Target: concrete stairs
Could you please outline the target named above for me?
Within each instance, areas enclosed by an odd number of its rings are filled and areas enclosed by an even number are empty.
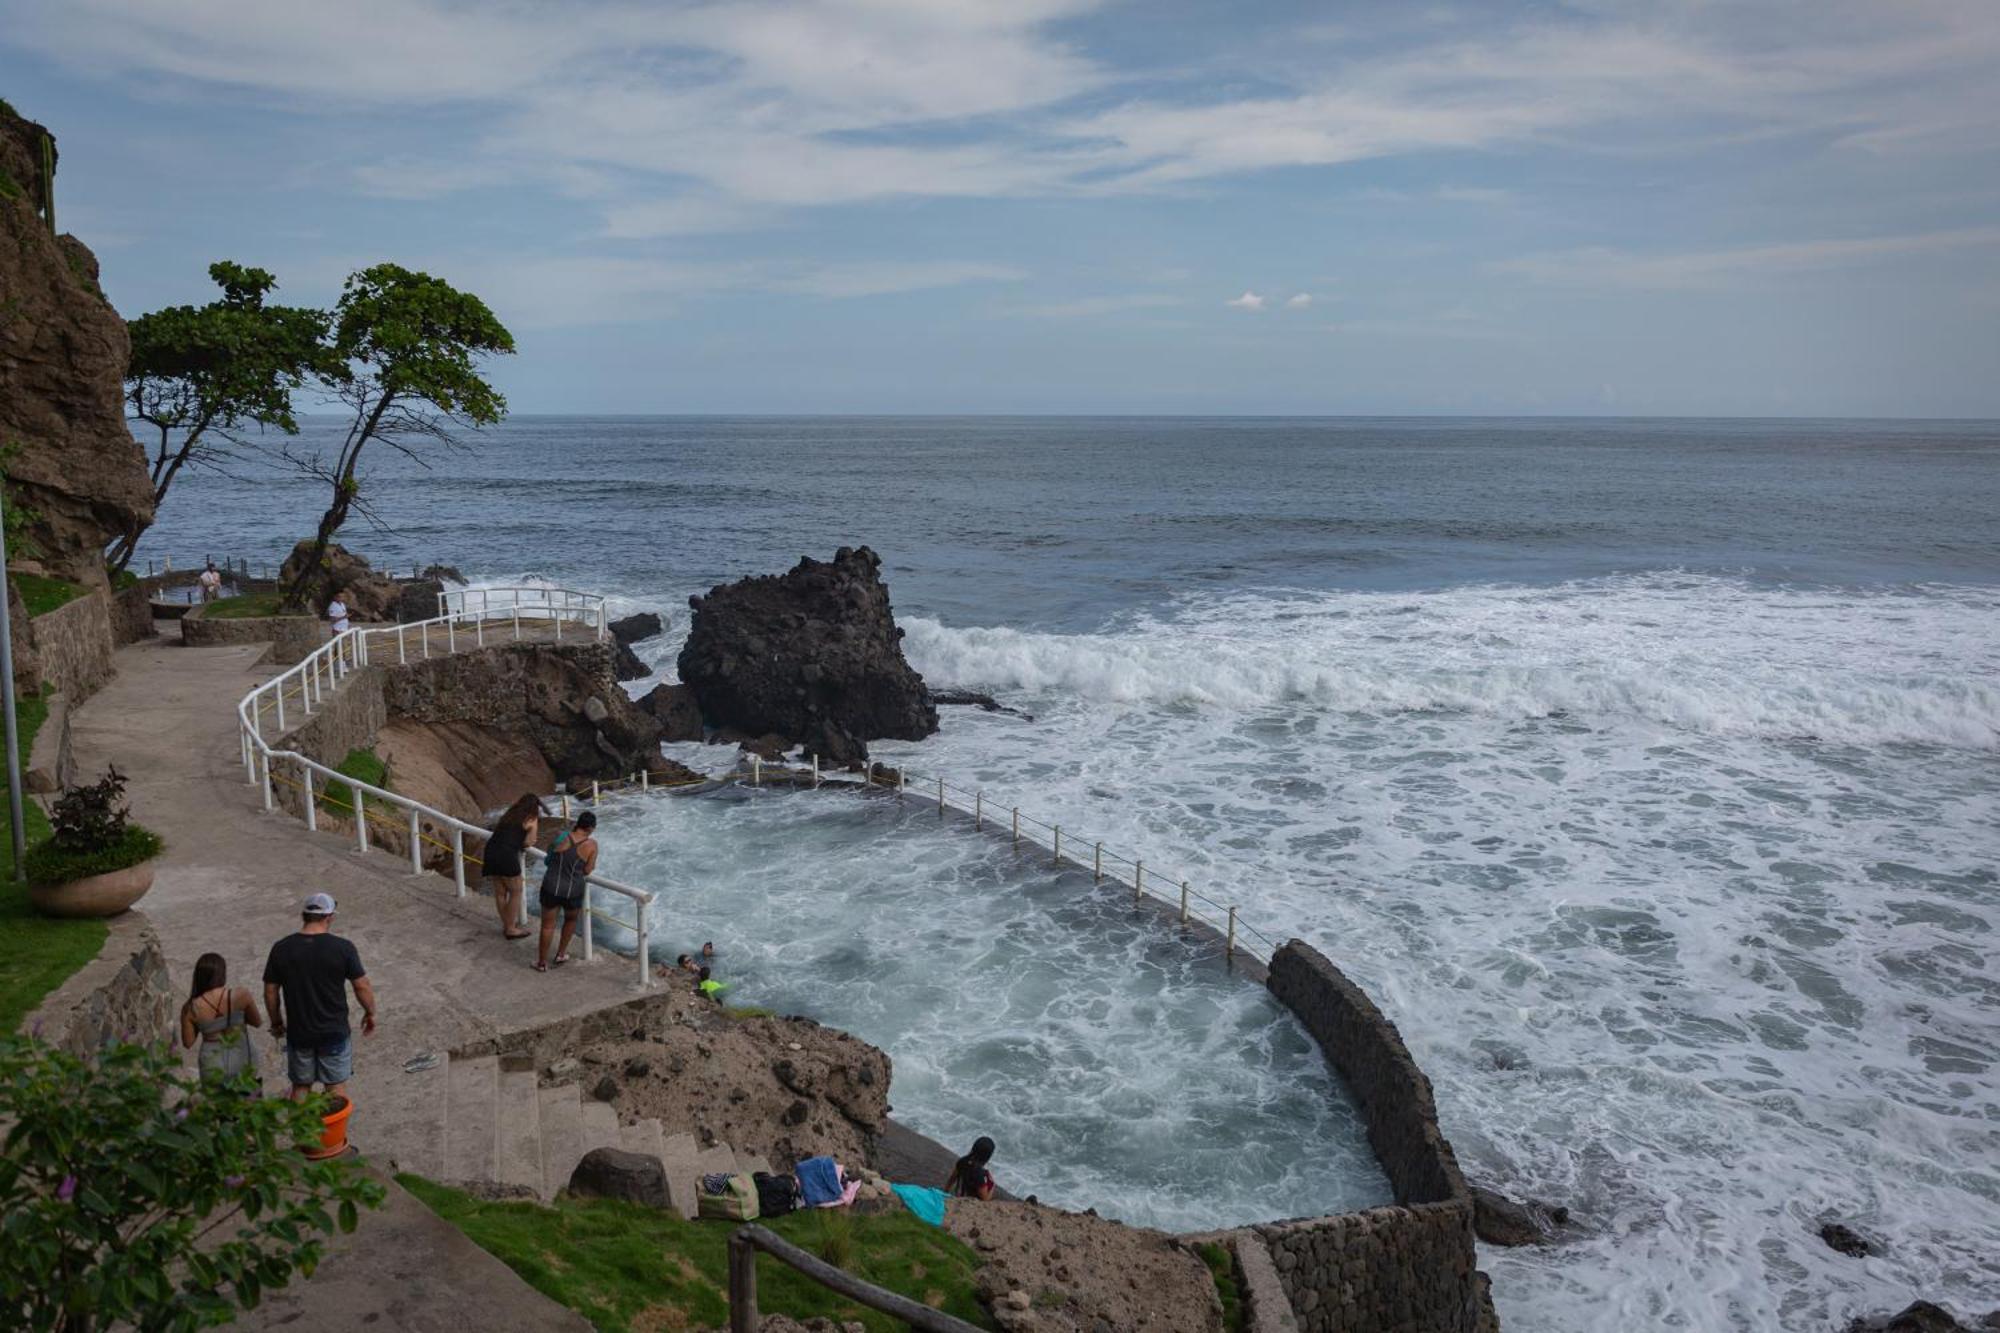
[[[710,1173],[748,1173],[771,1170],[762,1156],[738,1153],[725,1143],[702,1147],[693,1132],[668,1132],[657,1118],[620,1125],[614,1106],[585,1098],[575,1083],[541,1086],[533,1066],[494,1056],[446,1060],[443,1179],[453,1182],[488,1182],[525,1188],[547,1202],[565,1188],[575,1167],[588,1152],[600,1147],[612,1147],[660,1158],[666,1173],[672,1206],[685,1218],[695,1218],[700,1176]]]

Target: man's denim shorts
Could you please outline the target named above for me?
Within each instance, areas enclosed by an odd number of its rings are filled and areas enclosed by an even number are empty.
[[[317,1047],[305,1047],[287,1044],[287,1063],[289,1080],[295,1087],[318,1083],[327,1085],[344,1084],[351,1078],[353,1063],[353,1043],[351,1034],[333,1044]]]

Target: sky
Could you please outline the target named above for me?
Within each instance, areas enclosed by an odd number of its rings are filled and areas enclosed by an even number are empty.
[[[520,351],[492,368],[516,412],[1558,414],[2000,416],[2000,1],[1968,0],[1471,4],[1012,0],[744,0],[530,3],[507,0],[0,0],[0,94],[59,138],[58,220],[96,249],[108,295],[124,314],[210,297],[206,265],[227,257],[277,273],[281,300],[329,305],[352,269],[391,259],[478,292],[514,332]]]

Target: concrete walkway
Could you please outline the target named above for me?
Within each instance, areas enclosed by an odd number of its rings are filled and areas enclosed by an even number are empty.
[[[133,814],[167,841],[153,888],[139,906],[154,923],[177,987],[185,989],[195,958],[212,949],[228,959],[230,980],[261,994],[262,965],[271,944],[297,928],[299,906],[310,891],[330,892],[340,904],[335,930],[355,941],[378,996],[379,1029],[371,1039],[358,1035],[350,1138],[378,1166],[436,1176],[443,1172],[444,1070],[405,1074],[402,1064],[416,1055],[618,1004],[636,995],[632,961],[609,953],[544,974],[533,972],[534,942],[502,940],[490,900],[474,892],[457,901],[450,881],[435,875],[411,876],[406,864],[384,852],[359,853],[339,833],[312,834],[284,813],[265,814],[241,767],[234,707],[243,694],[275,671],[256,665],[262,645],[192,648],[165,637],[118,650],[116,679],[79,709],[71,722],[79,774],[88,779],[112,763],[128,776]],[[478,1311],[494,1305],[493,1327],[521,1327],[520,1312],[538,1301],[554,1327],[563,1312],[490,1261],[492,1270],[467,1275],[467,1291],[442,1278],[429,1288],[453,1326],[488,1326]],[[396,1226],[370,1226],[336,1247],[311,1286],[347,1284],[364,1293],[369,1273],[399,1271],[416,1230],[407,1216]],[[254,1039],[267,1090],[280,1092],[285,1080],[278,1045],[262,1033]],[[398,1327],[425,1327],[412,1310],[399,1306]]]

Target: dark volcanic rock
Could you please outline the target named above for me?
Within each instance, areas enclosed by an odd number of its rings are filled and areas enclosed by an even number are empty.
[[[657,636],[663,632],[663,621],[657,613],[644,612],[609,622],[607,627],[609,632],[618,643],[628,645]]]
[[[568,1183],[569,1192],[580,1197],[620,1199],[662,1209],[669,1207],[666,1173],[659,1158],[610,1148],[597,1148],[586,1154],[576,1167]]]
[[[1848,1333],[1977,1333],[1978,1328],[2000,1328],[2000,1312],[1991,1313],[1976,1327],[1962,1324],[1946,1309],[1928,1301],[1918,1300],[1896,1314],[1867,1319],[1857,1319],[1848,1325]]]
[[[392,577],[375,570],[366,559],[334,542],[325,549],[312,587],[305,590],[307,604],[314,613],[322,613],[334,594],[345,592],[348,612],[355,621],[380,622],[396,620],[401,591]],[[312,544],[311,540],[300,540],[282,564],[279,577],[282,586],[290,587]],[[421,620],[438,615],[434,596]]]
[[[881,738],[919,740],[936,731],[939,723],[923,682],[904,657],[877,555],[867,548],[842,548],[830,564],[806,558],[785,575],[752,577],[690,599],[694,621],[678,662],[681,679],[691,688],[709,725],[755,735],[774,733],[791,739],[828,764],[866,758],[866,741]]]
[[[661,739],[670,742],[703,740],[704,732],[701,711],[690,689],[684,685],[662,683],[640,699],[638,704],[659,722],[662,730]]]
[[[429,578],[401,583],[398,587],[397,601],[393,609],[393,618],[400,623],[410,624],[432,619],[440,615],[439,598],[445,588],[441,581]]]
[[[652,673],[651,668],[635,654],[627,643],[614,640],[614,669],[617,681],[641,680]]]
[[[1472,1192],[1475,1208],[1475,1230],[1479,1239],[1489,1244],[1511,1247],[1539,1243],[1551,1238],[1557,1228],[1568,1221],[1567,1208],[1534,1201],[1519,1203],[1490,1189],[1474,1186]]]
[[[954,689],[940,689],[930,691],[930,703],[939,706],[973,706],[989,712],[1001,713],[1033,721],[1032,717],[1021,710],[1001,704],[990,695],[975,691]]]
[[[1851,1228],[1842,1223],[1830,1222],[1821,1226],[1818,1234],[1827,1245],[1836,1251],[1851,1257],[1867,1257],[1875,1253],[1875,1246]]]

